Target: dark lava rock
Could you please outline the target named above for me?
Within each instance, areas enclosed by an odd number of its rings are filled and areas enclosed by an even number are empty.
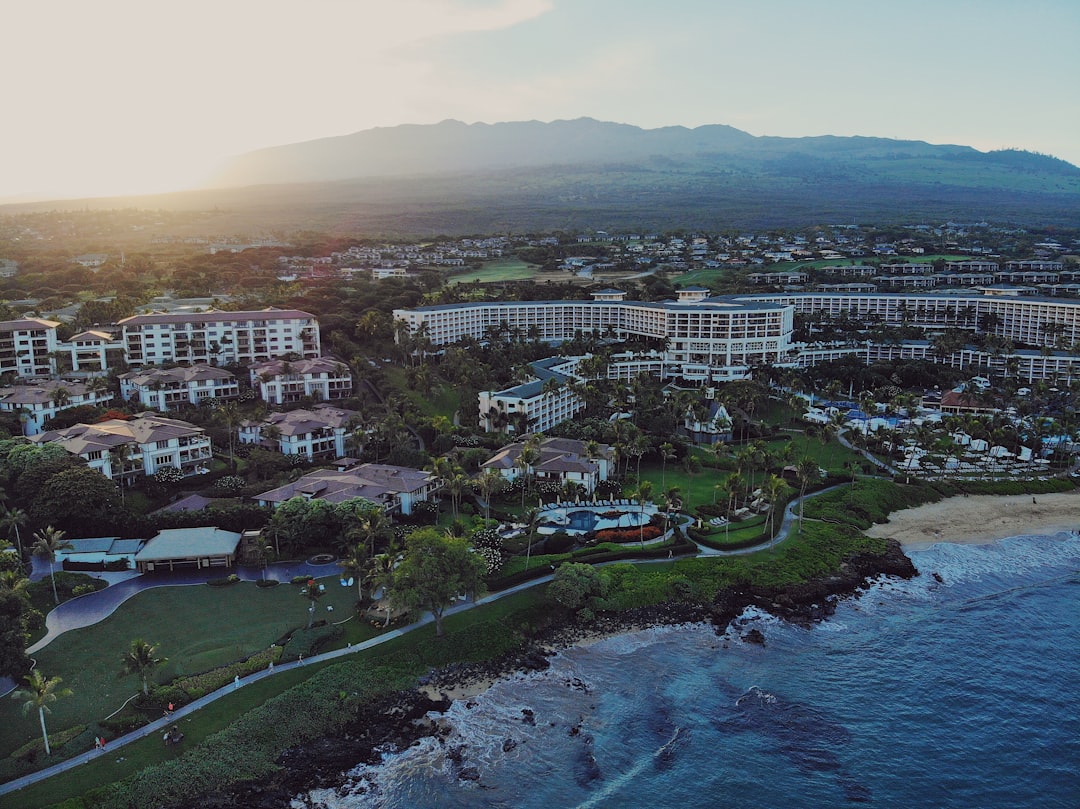
[[[936,582],[941,583],[943,583],[943,579],[939,572],[934,572],[932,575]]]
[[[765,644],[765,637],[761,631],[757,629],[752,629],[745,633],[741,637],[744,642],[764,646]]]
[[[480,780],[479,768],[473,767],[462,768],[458,773],[458,780],[477,782]]]
[[[536,725],[534,712],[530,709],[526,708],[521,711],[523,717],[522,721],[527,725],[535,726]]]
[[[507,753],[513,750],[518,746],[518,742],[512,738],[508,738],[503,741],[502,747],[502,752]]]

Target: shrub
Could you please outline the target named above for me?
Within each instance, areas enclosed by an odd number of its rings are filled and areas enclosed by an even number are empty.
[[[264,588],[274,587],[281,583],[277,580],[273,579],[261,579],[255,582],[257,587]]]
[[[217,690],[234,681],[235,677],[244,677],[267,668],[270,662],[276,662],[284,656],[282,647],[275,645],[266,650],[262,650],[242,661],[208,671],[201,674],[183,678],[174,682],[171,687],[183,692],[188,699],[194,699]],[[169,693],[165,688],[154,693],[153,698],[160,701],[159,707],[164,707],[170,701],[175,703],[182,700],[163,699],[160,695]]]
[[[88,584],[80,584],[71,589],[73,597],[84,595],[95,592],[96,588],[92,585]]]
[[[234,574],[228,576],[208,579],[206,583],[210,586],[214,586],[214,587],[231,585],[240,582],[239,577]]]
[[[551,554],[563,553],[573,548],[577,541],[565,531],[557,531],[546,539],[544,545],[544,552]]]

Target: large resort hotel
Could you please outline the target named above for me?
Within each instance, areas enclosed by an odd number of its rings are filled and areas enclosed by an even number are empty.
[[[657,302],[628,301],[620,290],[593,292],[593,300],[484,302],[429,306],[393,312],[415,332],[422,330],[434,346],[448,345],[468,336],[483,341],[505,333],[518,333],[556,342],[587,334],[656,339],[666,367],[688,380],[716,382],[742,378],[756,365],[810,365],[858,351],[868,361],[874,359],[931,357],[929,346],[828,346],[792,342],[795,313],[847,317],[867,325],[910,325],[931,332],[957,329],[997,336],[1000,340],[1042,349],[989,352],[967,348],[942,361],[961,367],[971,366],[1000,374],[1010,356],[1020,362],[1019,376],[1034,380],[1080,373],[1080,356],[1051,348],[1080,345],[1080,299],[1034,297],[1028,288],[987,287],[976,292],[884,293],[769,293],[710,297],[707,289],[692,287],[679,290],[678,300]]]
[[[742,377],[742,370],[727,378],[723,369],[744,369],[748,366],[779,363],[789,360],[793,327],[793,308],[789,305],[729,297],[707,298],[708,290],[691,288],[680,290],[678,300],[659,302],[626,301],[622,290],[606,290],[594,293],[592,301],[522,301],[455,304],[394,311],[394,317],[408,324],[414,333],[423,328],[434,346],[451,344],[467,336],[486,341],[494,334],[507,331],[535,335],[541,340],[557,342],[592,333],[620,338],[634,337],[655,339],[670,361],[681,364],[685,377],[712,376],[720,379]]]

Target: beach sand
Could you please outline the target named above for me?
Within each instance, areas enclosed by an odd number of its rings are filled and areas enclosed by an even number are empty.
[[[1051,534],[1080,528],[1080,492],[1050,494],[997,496],[991,495],[959,496],[893,513],[887,523],[872,526],[866,533],[872,537],[893,537],[906,547],[931,545],[937,542],[982,544],[1013,536],[1035,534]]]

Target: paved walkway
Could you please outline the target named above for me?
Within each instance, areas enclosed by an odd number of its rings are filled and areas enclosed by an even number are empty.
[[[179,708],[168,717],[164,716],[127,734],[109,741],[105,751],[95,749],[66,760],[50,767],[34,772],[0,785],[0,795],[13,792],[96,759],[112,754],[124,746],[153,734],[164,734],[167,728],[214,701],[250,684],[285,671],[339,658],[377,646],[399,637],[415,629],[433,623],[433,617],[428,613],[408,626],[388,631],[368,641],[356,645],[332,650],[303,660],[283,664],[256,673],[240,680],[239,685],[230,684],[189,703]],[[552,580],[552,573],[481,598],[473,602],[464,601],[446,610],[445,615],[449,616],[482,604],[490,603],[520,591]]]
[[[125,735],[109,741],[106,750],[92,750],[51,766],[0,785],[0,795],[10,793],[109,754],[123,746],[156,733],[164,733],[168,727],[238,688],[298,667],[336,659],[380,645],[433,622],[432,614],[427,614],[407,626],[385,632],[377,637],[359,644],[331,650],[304,660],[282,664],[256,673],[240,680],[239,685],[228,685],[178,708],[171,716],[160,718]],[[49,619],[63,607],[86,601],[78,610],[69,609],[63,620],[67,625],[62,631],[92,624],[106,617],[128,598],[141,590],[156,586],[178,586],[204,583],[208,576],[193,573],[189,575],[141,576],[127,579],[104,590],[66,602],[51,613]],[[699,547],[698,557],[732,556],[747,554],[774,546],[784,540],[797,516],[794,510],[799,498],[795,498],[788,506],[776,540],[748,548],[730,551]],[[487,595],[472,602],[464,601],[446,610],[447,616],[495,601],[526,589],[550,582],[554,575],[550,573],[515,586]],[[288,582],[295,575],[311,575],[317,577],[341,574],[337,565],[314,566],[301,563],[291,566],[269,566],[268,577]],[[241,568],[236,572],[245,580],[258,580],[263,574],[262,568]],[[632,561],[638,563],[658,563],[670,561],[665,559],[647,560],[617,560],[603,565]],[[50,620],[50,633],[30,650],[41,648],[46,640],[57,635]],[[121,590],[121,598],[99,598],[115,589]],[[839,486],[821,490],[806,497],[818,496]],[[84,623],[76,623],[80,614]]]

